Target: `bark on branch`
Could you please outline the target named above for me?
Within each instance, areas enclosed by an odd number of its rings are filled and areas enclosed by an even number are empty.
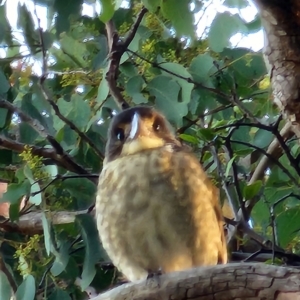
[[[200,267],[180,272],[176,272],[163,275],[159,277],[124,285],[97,296],[92,300],[122,300],[126,299],[137,300],[146,300],[144,299],[159,300],[171,299],[173,300],[194,299],[219,300],[223,299],[230,300],[244,299],[279,300],[300,299],[300,270],[296,269],[263,264],[251,264],[235,263],[233,264],[221,265],[210,267]]]

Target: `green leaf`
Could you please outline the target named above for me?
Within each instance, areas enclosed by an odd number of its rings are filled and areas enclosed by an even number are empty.
[[[261,180],[257,180],[257,181],[250,185],[245,186],[243,190],[243,195],[246,200],[249,200],[256,196],[260,190],[262,186],[262,182]]]
[[[18,20],[17,24],[18,28],[23,30],[24,32],[24,38],[27,45],[28,45],[31,52],[33,54],[35,53],[37,45],[38,45],[39,39],[38,33],[34,30],[34,22],[32,16],[32,15],[27,8],[25,4],[21,6],[19,3],[18,8]]]
[[[180,87],[177,82],[173,80],[169,77],[161,75],[154,78],[147,86],[151,95],[155,96],[156,100],[155,103],[157,107],[160,111],[164,113],[168,120],[176,126],[181,128],[182,124],[182,117],[188,113],[188,103],[182,102],[178,102],[178,98],[180,89]]]
[[[274,135],[269,131],[261,129],[259,129],[255,134],[253,141],[253,144],[258,147],[261,148],[266,148],[271,142],[274,138]]]
[[[97,71],[98,69],[103,68],[107,65],[107,61],[108,49],[107,40],[106,36],[102,35],[100,35],[96,40],[97,44],[97,48],[98,46],[100,48],[98,53],[97,54],[93,59],[92,64],[92,69],[93,71]],[[103,72],[104,75],[107,72]]]
[[[181,139],[192,144],[197,145],[198,145],[199,142],[198,139],[194,136],[186,134],[181,134],[179,135],[180,139]]]
[[[69,116],[73,123],[80,129],[84,131],[85,128],[90,118],[91,112],[90,106],[89,106],[88,102],[83,99],[83,97],[78,95],[79,94],[74,94],[71,99],[72,105],[72,111]]]
[[[22,123],[19,124],[20,142],[21,142],[25,144],[33,144],[39,135],[36,130],[35,130],[27,123],[22,122]]]
[[[6,77],[1,69],[0,70],[0,94],[4,94],[7,93],[10,87],[10,85]]]
[[[210,77],[212,70],[217,71],[215,66],[214,65],[214,59],[207,53],[203,54],[201,54],[194,58],[191,63],[189,70],[189,71],[193,77],[194,80],[200,83],[204,83],[211,80]]]
[[[3,300],[10,300],[11,298],[12,293],[12,289],[6,276],[5,273],[0,270],[0,299]],[[3,261],[2,263],[4,263]]]
[[[126,85],[126,90],[129,96],[134,97],[135,94],[140,93],[142,89],[144,84],[144,80],[143,80],[142,76],[138,75],[137,76],[131,77],[128,81]]]
[[[230,171],[232,167],[232,165],[234,161],[236,158],[236,156],[233,156],[227,164],[226,166],[225,175],[224,173],[225,177],[228,177]]]
[[[71,300],[71,298],[68,293],[69,292],[63,291],[65,290],[60,289],[57,287],[54,291],[49,297],[48,300]]]
[[[109,21],[113,16],[115,10],[113,1],[111,0],[100,0],[101,6],[101,12],[99,17],[102,22],[105,23]]]
[[[101,82],[98,88],[97,102],[100,103],[101,103],[105,100],[107,99],[109,93],[109,89],[107,81],[103,78],[101,81]]]
[[[160,5],[161,1],[162,0],[142,0],[143,3],[146,8],[151,12],[155,13]]]
[[[50,255],[52,247],[51,236],[50,231],[50,227],[49,222],[44,212],[43,211],[41,216],[43,228],[44,236],[45,249],[48,256]]]
[[[30,196],[29,201],[31,203],[36,205],[40,205],[42,201],[40,190],[40,187],[38,183],[34,178],[31,170],[28,165],[27,163],[24,167],[23,172],[24,170],[24,174],[29,181],[31,185],[31,193],[37,193],[35,196]],[[37,192],[39,192],[38,194]]]
[[[181,87],[182,89],[182,98],[184,102],[189,102],[191,97],[191,93],[194,87],[193,83],[188,82],[188,79],[191,78],[191,74],[188,72],[186,68],[179,64],[175,63],[164,63],[160,66],[164,69],[168,70],[169,72],[162,71],[164,72],[161,72],[167,76],[171,76],[174,80],[176,80]],[[183,79],[179,77],[179,76],[183,77]]]
[[[288,246],[288,245],[297,234],[297,231],[300,230],[300,207],[298,206],[293,208],[292,208],[285,211],[280,214],[276,217],[277,231],[278,235],[279,245],[280,246],[284,248]]]
[[[11,203],[12,204],[18,204],[20,200],[23,196],[28,195],[30,192],[30,182],[27,180],[24,181],[20,183],[13,183],[8,185],[7,192],[3,194],[2,198],[0,199],[0,203],[7,202]]]
[[[89,180],[85,178],[73,178],[71,179],[65,180],[62,185],[65,189],[69,191],[71,195],[77,199],[80,199],[80,202],[78,204],[78,209],[85,209],[91,205],[93,201],[94,197],[96,193],[96,187],[94,183],[93,183]]]
[[[22,283],[18,288],[16,294],[16,300],[34,300],[35,296],[36,287],[35,286],[35,280],[33,276],[31,275],[27,275],[27,276]]]
[[[178,36],[185,35],[191,37],[195,36],[194,35],[193,16],[189,8],[190,2],[190,1],[167,0],[163,0],[161,3],[161,7],[163,15],[172,22]]]
[[[220,52],[226,47],[230,45],[229,39],[236,33],[241,31],[246,33],[247,29],[240,17],[237,15],[233,15],[227,12],[217,14],[211,25],[208,37],[209,45],[211,49],[216,52]]]
[[[0,108],[0,129],[4,128],[6,124],[6,119],[8,114],[8,110],[4,108]]]
[[[55,260],[50,270],[54,277],[59,275],[65,270],[69,260],[69,253],[68,253],[70,245],[68,242],[61,239],[59,239],[59,251],[53,251],[55,256]]]
[[[85,245],[85,258],[84,258],[81,286],[82,290],[85,290],[90,284],[94,277],[96,273],[95,265],[101,257],[99,236],[94,218],[88,214],[82,215],[77,215],[75,221],[79,226],[81,230],[81,234]]]

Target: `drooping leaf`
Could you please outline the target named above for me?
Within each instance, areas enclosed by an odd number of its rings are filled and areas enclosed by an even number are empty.
[[[35,296],[35,291],[36,289],[35,284],[35,280],[33,276],[31,275],[27,275],[27,276],[22,283],[18,288],[16,294],[16,300],[34,300]]]
[[[98,261],[100,257],[101,252],[100,251],[100,244],[99,237],[95,222],[91,215],[87,214],[82,215],[76,215],[76,222],[80,228],[82,237],[85,245],[85,258],[84,258],[81,286],[83,290],[87,288],[93,279],[96,273],[95,265]]]

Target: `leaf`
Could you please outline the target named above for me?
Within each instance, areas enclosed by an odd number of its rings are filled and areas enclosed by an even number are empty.
[[[138,75],[137,76],[131,77],[128,81],[126,85],[126,90],[129,96],[134,97],[135,94],[139,94],[140,93],[142,89],[144,84],[144,80],[143,80],[142,76]]]
[[[99,17],[102,22],[105,23],[109,21],[112,17],[114,13],[115,10],[113,1],[111,0],[100,0],[101,6],[101,12]]]
[[[210,30],[208,35],[208,39],[209,45],[212,50],[216,52],[220,52],[226,47],[230,45],[229,39],[236,33],[240,31],[247,31],[247,29],[240,17],[237,15],[233,15],[227,12],[217,14],[211,25]]]
[[[182,117],[186,115],[188,111],[187,103],[179,102],[178,99],[180,88],[177,82],[168,77],[162,75],[154,78],[147,86],[151,95],[156,97],[155,103],[157,107],[167,118],[173,124],[178,127],[182,127]]]
[[[216,67],[214,65],[214,59],[207,53],[203,54],[201,54],[194,58],[193,59],[190,66],[189,71],[191,75],[192,75],[194,80],[200,83],[204,83],[211,80],[209,75],[211,74],[212,70],[216,71]]]
[[[274,135],[269,131],[261,129],[259,129],[255,134],[253,141],[253,144],[258,147],[261,148],[266,148],[271,142],[274,138]]]
[[[94,197],[96,193],[96,186],[89,180],[85,178],[74,178],[66,180],[62,183],[63,188],[64,188],[68,190],[72,196],[79,200],[78,204],[78,209],[85,209],[91,205],[93,201]]]
[[[98,103],[102,103],[103,101],[107,99],[109,93],[109,89],[107,81],[103,78],[101,81],[101,82],[98,88],[97,101]]]
[[[43,228],[44,236],[45,249],[48,256],[50,255],[52,247],[51,236],[50,231],[50,227],[49,222],[44,212],[43,211],[41,216]]]
[[[36,195],[32,196],[30,196],[29,201],[31,203],[36,205],[40,205],[42,201],[40,190],[40,187],[38,183],[33,177],[32,171],[31,170],[28,165],[27,163],[24,167],[23,172],[24,170],[24,174],[29,181],[31,185],[31,194],[33,193],[37,193]]]
[[[94,277],[96,273],[95,265],[101,257],[99,237],[94,218],[88,214],[82,215],[77,215],[75,221],[79,226],[81,230],[81,234],[85,245],[85,255],[82,274],[81,289],[84,290],[89,286]]]
[[[66,268],[69,260],[69,253],[68,253],[70,245],[67,241],[60,239],[59,240],[59,251],[53,251],[53,252],[55,256],[55,260],[50,270],[53,275],[53,276],[57,276],[61,274]]]
[[[0,70],[0,94],[4,94],[7,93],[10,87],[9,83],[6,77],[1,69]]]
[[[30,192],[30,184],[29,180],[26,180],[20,183],[13,183],[8,185],[7,192],[3,194],[2,198],[0,199],[0,203],[6,202],[10,202],[12,204],[18,204],[20,200],[23,196],[28,195]]]
[[[199,142],[197,138],[191,135],[185,134],[181,134],[179,135],[180,139],[181,139],[192,144],[197,145],[198,145]]]
[[[188,78],[191,78],[191,76],[187,69],[182,66],[182,65],[175,63],[164,63],[160,66],[167,70],[171,72],[172,73],[169,73],[164,71],[161,73],[165,73],[165,75],[171,76],[174,80],[178,82],[182,89],[182,98],[184,102],[189,102],[191,97],[191,93],[194,87],[193,83],[188,82]],[[175,75],[180,75],[180,76],[185,78],[183,79]]]
[[[224,176],[227,177],[229,176],[229,173],[231,169],[233,163],[236,158],[236,156],[233,156],[229,161],[227,164]]]
[[[143,3],[146,8],[151,12],[155,13],[160,5],[161,1],[159,0],[142,0]]]
[[[300,229],[300,207],[298,206],[293,208],[292,208],[285,211],[280,214],[276,217],[277,231],[278,235],[279,245],[280,246],[284,248],[289,244],[296,235],[298,230]]]
[[[37,33],[34,29],[34,22],[32,16],[32,15],[27,8],[25,4],[21,6],[19,3],[18,8],[18,19],[17,26],[18,28],[23,30],[24,32],[24,37],[25,41],[29,48],[32,54],[34,54],[36,50],[37,44],[38,46],[39,37]]]
[[[22,283],[18,288],[16,294],[16,300],[34,300],[35,296],[36,287],[35,286],[35,280],[33,276],[31,275],[27,275],[27,276]]]
[[[68,292],[65,291],[57,287],[54,291],[49,297],[48,300],[71,300],[71,298],[68,293]]]
[[[4,272],[0,270],[0,299],[3,300],[10,300],[11,298],[12,293],[12,289],[6,276]],[[4,263],[3,261],[2,263]]]
[[[163,0],[162,2],[161,0],[161,7],[163,15],[172,22],[172,24],[174,27],[178,36],[182,36],[183,35],[187,36],[192,37],[194,36],[194,32],[193,17],[192,13],[189,8],[190,2],[190,1],[167,0]]]
[[[243,195],[246,200],[249,200],[256,196],[260,190],[262,186],[262,181],[260,180],[258,180],[253,183],[253,184],[245,186],[243,190]]]
[[[0,129],[4,128],[6,124],[6,119],[8,114],[8,110],[4,108],[0,108]]]
[[[103,68],[107,65],[107,60],[108,50],[107,39],[104,35],[100,35],[97,39],[96,37],[97,47],[99,47],[100,48],[98,53],[97,54],[93,59],[92,64],[92,69],[93,71],[97,71],[98,69]],[[103,72],[104,75],[107,72]]]

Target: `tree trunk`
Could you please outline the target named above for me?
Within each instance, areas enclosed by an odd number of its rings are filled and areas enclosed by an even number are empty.
[[[261,15],[262,23],[265,30],[265,60],[269,68],[270,72],[273,91],[274,101],[280,109],[286,116],[289,120],[295,124],[299,124],[300,118],[300,29],[300,0],[255,0]]]
[[[235,263],[233,264],[221,265],[209,267],[201,267],[179,272],[170,273],[135,283],[126,284],[93,298],[93,300],[122,300],[126,299],[135,300],[157,300],[202,299],[223,300],[253,299],[287,300],[291,299],[295,300],[300,299],[300,270],[293,268],[289,268],[263,264]]]

